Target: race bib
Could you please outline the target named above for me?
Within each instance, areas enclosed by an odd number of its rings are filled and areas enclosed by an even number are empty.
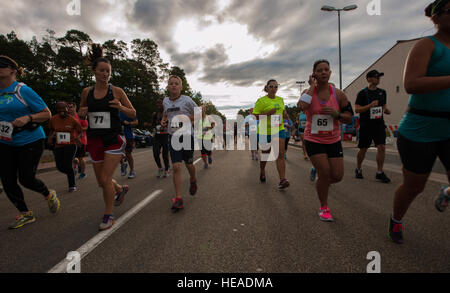
[[[374,107],[370,109],[370,119],[372,120],[376,119],[380,119],[382,118],[382,114],[383,110],[382,107]]]
[[[12,135],[14,128],[12,124],[8,122],[0,122],[0,140],[8,141],[12,141]]]
[[[272,126],[275,127],[279,127],[281,124],[281,116],[279,115],[272,115],[271,118]]]
[[[312,118],[312,123],[311,134],[319,134],[323,135],[324,134],[332,134],[334,126],[332,117],[328,115],[314,115]]]
[[[70,144],[71,136],[71,134],[66,132],[57,132],[56,135],[56,140],[57,144],[61,145]]]
[[[110,112],[90,112],[92,113],[88,113],[89,119],[89,125],[91,129],[110,129],[111,127],[111,117]]]

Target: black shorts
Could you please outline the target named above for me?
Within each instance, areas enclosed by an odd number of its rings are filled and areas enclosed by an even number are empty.
[[[184,162],[188,165],[189,165],[193,164],[194,150],[194,138],[193,136],[189,136],[190,144],[189,142],[187,143],[191,145],[190,146],[186,148],[182,148],[181,150],[175,150],[173,145],[172,144],[172,136],[169,136],[169,147],[170,155],[172,162],[172,164]],[[183,141],[184,136],[180,136],[179,139],[180,144],[183,144],[184,140]]]
[[[359,134],[359,141],[358,148],[363,149],[371,148],[370,147],[373,140],[375,144],[375,146],[384,145],[386,144],[386,128],[384,124],[379,124],[377,125],[364,125],[360,127]]]
[[[397,146],[402,162],[404,168],[409,171],[418,174],[427,174],[431,173],[437,157],[439,157],[448,173],[450,170],[450,139],[445,141],[425,143],[421,142],[415,142],[407,139],[399,134],[397,141]]]
[[[77,146],[77,150],[75,156],[77,158],[82,158],[86,156],[86,145],[82,144],[80,145],[82,146]]]
[[[315,155],[321,154],[325,154],[330,158],[342,158],[343,156],[343,151],[342,144],[340,141],[336,143],[332,144],[321,144],[312,142],[305,140],[305,146],[308,156],[311,157]]]

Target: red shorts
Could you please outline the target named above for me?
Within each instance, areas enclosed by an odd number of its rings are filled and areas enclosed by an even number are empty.
[[[100,163],[104,161],[104,154],[123,155],[126,144],[126,141],[124,137],[120,135],[117,136],[117,141],[112,144],[105,145],[101,137],[96,137],[88,138],[87,147],[92,162],[96,163]]]

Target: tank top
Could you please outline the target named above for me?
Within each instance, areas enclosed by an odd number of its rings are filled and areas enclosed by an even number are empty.
[[[436,142],[450,140],[450,119],[421,116],[407,112],[400,123],[399,128],[399,133],[403,136],[410,140],[418,142]],[[412,94],[409,101],[409,107],[432,112],[450,112],[450,88],[438,91],[422,94]],[[448,48],[433,36],[429,37],[434,43],[435,47],[428,65],[426,76],[450,76],[450,48]]]
[[[317,94],[317,87],[314,91],[313,97],[309,109],[306,111],[307,121],[305,132],[305,140],[315,143],[324,144],[333,144],[339,142],[341,139],[339,121],[331,116],[320,114],[323,107],[331,107],[340,112],[339,104],[336,93],[335,88],[329,85],[330,96],[328,101],[320,101]]]
[[[110,101],[114,100],[112,86],[110,83],[107,93],[105,97],[101,99],[96,99],[94,96],[94,86],[90,90],[87,98],[88,116],[89,125],[88,129],[86,133],[88,138],[93,137],[102,137],[106,136],[110,137],[122,134],[122,129],[119,110],[111,107],[109,103]]]

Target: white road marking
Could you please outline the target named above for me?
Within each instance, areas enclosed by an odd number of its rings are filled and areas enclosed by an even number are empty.
[[[117,230],[125,224],[134,216],[138,213],[147,205],[162,193],[162,190],[157,190],[148,196],[142,201],[117,220],[113,227],[108,230],[99,233],[87,242],[84,245],[77,249],[77,251],[81,256],[81,260],[84,258],[98,246],[114,233]],[[65,273],[69,261],[65,259],[58,264],[50,270],[49,269],[48,273]]]

